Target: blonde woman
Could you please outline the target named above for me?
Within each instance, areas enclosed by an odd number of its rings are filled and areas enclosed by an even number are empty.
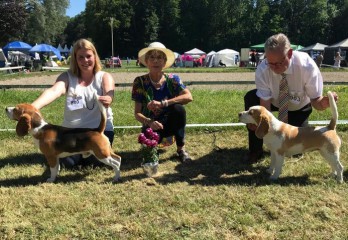
[[[99,126],[101,116],[100,111],[94,99],[94,91],[100,96],[98,100],[107,108],[107,125],[104,133],[112,144],[114,135],[113,124],[113,114],[110,106],[113,100],[114,94],[114,81],[111,75],[103,71],[101,63],[95,47],[91,42],[85,39],[80,39],[74,44],[70,62],[70,70],[59,75],[54,85],[43,92],[32,104],[34,106],[39,109],[51,103],[58,98],[65,94],[65,101],[64,118],[62,126],[70,128],[95,128]],[[81,159],[81,155],[77,155],[72,157],[63,158],[59,161],[66,167],[72,167],[80,163]],[[93,156],[81,162],[82,163],[91,163],[99,165],[99,161]]]

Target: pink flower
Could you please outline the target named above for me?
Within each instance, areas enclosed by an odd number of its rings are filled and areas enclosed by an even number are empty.
[[[158,143],[156,140],[151,140],[151,147],[156,147]]]
[[[151,128],[147,128],[145,132],[145,134],[147,138],[151,138],[152,134],[153,134],[153,130]]]
[[[157,144],[159,140],[159,136],[157,132],[153,132],[152,137],[153,140],[156,140]]]
[[[150,139],[146,139],[144,143],[147,147],[151,147],[152,143],[152,140]]]
[[[154,148],[157,147],[159,139],[160,138],[158,133],[153,131],[151,128],[147,128],[145,132],[146,133],[140,133],[138,137],[138,142],[146,147],[150,148]]]
[[[154,162],[158,162],[159,158],[158,152],[157,151],[157,147],[159,139],[159,137],[158,133],[153,131],[151,128],[147,128],[145,132],[146,133],[140,133],[138,136],[138,141],[142,146],[143,163]]]
[[[142,134],[139,134],[138,138],[138,142],[142,144],[144,143],[147,138],[146,137],[144,133],[140,133]]]

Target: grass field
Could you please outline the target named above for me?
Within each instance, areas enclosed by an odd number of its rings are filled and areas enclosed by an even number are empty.
[[[328,165],[317,152],[308,153],[301,159],[290,158],[286,160],[280,180],[273,182],[269,181],[266,169],[270,160],[268,154],[261,163],[250,165],[242,161],[242,156],[247,152],[247,133],[244,127],[187,128],[187,149],[195,159],[191,164],[182,164],[174,157],[175,147],[168,147],[161,153],[159,174],[153,178],[147,178],[140,167],[141,161],[137,140],[138,130],[117,129],[113,149],[122,156],[121,174],[124,181],[118,184],[111,184],[113,175],[112,170],[106,167],[86,167],[73,170],[63,169],[55,184],[44,183],[49,176],[43,156],[35,148],[31,137],[18,138],[13,131],[0,131],[0,239],[205,239],[347,239],[348,213],[348,200],[347,181],[341,184],[328,177],[330,170]],[[246,91],[200,90],[193,90],[194,102],[187,105],[188,123],[222,123],[237,122],[237,113],[244,109],[242,99]],[[118,91],[113,105],[114,115],[115,126],[139,125],[133,118],[133,103],[130,99],[130,91]],[[7,90],[0,93],[0,109],[22,102],[31,102],[39,95],[41,91]],[[41,110],[46,120],[57,125],[62,121],[63,98]],[[348,92],[346,87],[336,86],[324,89],[337,92],[340,98],[338,104],[341,119],[348,119],[345,107],[348,103]],[[342,139],[341,160],[344,166],[348,166],[347,149],[348,132],[346,126],[340,125],[337,130]],[[15,127],[15,123],[8,120],[3,112],[0,116],[0,129],[11,129]],[[328,120],[331,116],[329,110],[321,112],[314,111],[310,120]],[[344,178],[348,178],[348,173],[345,169]]]

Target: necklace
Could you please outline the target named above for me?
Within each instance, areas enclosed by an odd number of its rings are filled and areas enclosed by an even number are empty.
[[[151,74],[148,75],[151,82],[153,84],[156,90],[159,90],[161,86],[161,84],[159,87],[155,87],[155,86],[159,85],[163,75],[161,77],[157,82],[153,81],[150,75]]]

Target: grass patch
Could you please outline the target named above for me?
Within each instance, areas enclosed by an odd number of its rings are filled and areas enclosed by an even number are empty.
[[[195,123],[199,124],[210,123],[223,123],[238,122],[238,112],[245,110],[243,100],[246,90],[200,90],[194,89],[192,93],[194,101],[186,106],[188,119],[187,120],[190,124]],[[140,125],[134,118],[133,111],[134,103],[131,99],[131,95],[130,90],[121,90],[115,92],[115,98],[112,106],[114,114],[114,122],[115,126],[129,126]],[[25,102],[29,103],[33,101],[40,95],[43,90],[20,90],[11,89],[7,90],[3,90],[0,95],[0,109],[3,109],[7,106],[13,106],[19,103]],[[63,121],[64,101],[64,96],[41,110],[43,115],[48,122],[55,124],[59,124]],[[335,91],[339,96],[338,106],[339,112],[339,119],[348,119],[348,111],[342,111],[348,103],[348,89],[344,86],[330,86],[325,88],[325,91]],[[313,110],[309,120],[329,120],[332,112],[328,109],[324,111],[319,111]],[[5,114],[0,114],[0,128],[14,128],[15,122],[9,120]]]
[[[122,156],[121,174],[124,181],[116,185],[110,184],[114,173],[107,167],[93,168],[89,167],[73,170],[63,169],[55,184],[44,183],[49,176],[44,157],[35,148],[31,137],[18,138],[13,131],[0,132],[0,236],[5,239],[219,239],[348,239],[346,228],[348,223],[347,182],[340,184],[328,177],[330,170],[328,165],[317,152],[305,154],[301,160],[287,158],[280,179],[270,183],[266,169],[271,158],[267,155],[261,163],[249,165],[241,160],[247,149],[247,133],[244,127],[236,128],[189,128],[187,135],[187,149],[195,159],[191,165],[180,164],[174,156],[175,147],[168,147],[161,153],[159,173],[156,178],[146,178],[140,167],[141,161],[137,140],[138,130],[117,130],[113,148]],[[237,113],[243,109],[243,97],[246,91],[227,91],[193,90],[194,102],[187,105],[188,123],[214,123],[237,122]],[[115,126],[138,125],[133,116],[133,103],[130,99],[130,91],[117,91],[113,106]],[[7,90],[0,93],[0,108],[22,102],[32,102],[42,91],[32,91]],[[63,107],[63,97],[41,110],[47,121],[58,124],[62,121]],[[337,86],[324,89],[338,92],[340,98],[338,105],[341,119],[348,119],[347,112],[343,110],[348,100],[347,88]],[[348,166],[347,149],[348,133],[344,127],[340,126],[338,131],[343,143],[341,161],[344,166]],[[330,118],[330,111],[318,112],[314,110],[310,120],[325,120]],[[15,123],[8,120],[4,114],[0,114],[1,128],[15,128]],[[346,170],[343,175],[347,180],[348,174]]]

